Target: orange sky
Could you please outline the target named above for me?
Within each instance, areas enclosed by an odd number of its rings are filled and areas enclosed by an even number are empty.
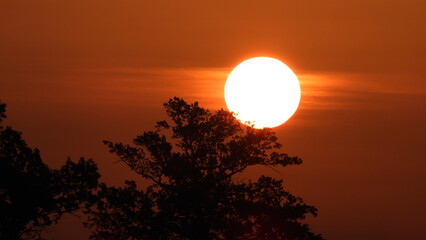
[[[426,179],[426,29],[426,4],[423,0],[293,1],[276,0],[252,1],[247,0],[217,1],[173,0],[165,1],[120,1],[102,0],[46,1],[3,0],[0,5],[0,99],[9,105],[7,123],[24,132],[24,137],[31,146],[40,148],[44,160],[52,167],[59,167],[68,156],[93,158],[99,165],[103,180],[111,184],[120,184],[131,175],[124,164],[114,163],[115,159],[100,142],[104,139],[128,142],[139,133],[152,128],[155,122],[165,117],[161,104],[176,95],[190,101],[198,100],[203,105],[212,109],[225,108],[223,88],[228,72],[244,59],[261,55],[275,57],[289,65],[300,78],[302,93],[300,108],[289,122],[275,129],[286,151],[304,158],[303,165],[283,170],[286,187],[319,209],[319,217],[309,220],[314,230],[328,239],[421,239],[425,225]],[[88,232],[73,230],[79,220],[69,216],[51,231],[49,238],[66,239],[86,238]],[[257,169],[250,172],[253,176],[264,171]]]

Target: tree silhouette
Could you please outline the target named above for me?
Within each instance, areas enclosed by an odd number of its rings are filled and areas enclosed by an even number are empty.
[[[172,119],[171,124],[166,121],[157,122],[156,130],[146,132],[135,138],[132,145],[104,141],[110,151],[115,154],[134,171],[146,179],[150,180],[152,184],[144,190],[138,190],[135,182],[127,181],[124,187],[109,187],[101,183],[96,207],[89,211],[90,216],[86,226],[93,229],[91,239],[185,239],[196,240],[219,239],[322,239],[322,237],[311,232],[306,224],[300,222],[308,214],[316,215],[317,210],[312,206],[306,205],[301,198],[294,196],[283,188],[282,181],[265,176],[253,181],[244,182],[236,180],[236,176],[251,166],[260,165],[271,167],[294,165],[302,163],[300,158],[277,152],[281,147],[274,133],[269,129],[256,129],[239,123],[229,111],[220,110],[213,113],[199,106],[197,102],[190,104],[176,97],[164,104],[167,115]]]
[[[89,206],[94,197],[93,192],[97,187],[99,175],[96,164],[91,160],[80,159],[76,164],[69,159],[59,170],[50,170],[40,157],[39,150],[30,148],[21,137],[21,133],[14,130],[10,127],[4,127],[0,125],[0,240],[30,239],[40,239],[40,234],[44,228],[58,221],[64,213],[70,213],[84,206]],[[0,102],[0,123],[6,116],[6,105]]]

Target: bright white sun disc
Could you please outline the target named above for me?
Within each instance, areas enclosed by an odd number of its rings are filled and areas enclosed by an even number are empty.
[[[243,123],[250,122],[256,128],[275,127],[280,125],[287,121],[296,111],[299,105],[301,94],[300,84],[297,77],[289,67],[277,59],[266,57],[256,57],[244,61],[232,70],[227,79],[225,86],[225,99],[228,109],[236,114],[236,118]]]

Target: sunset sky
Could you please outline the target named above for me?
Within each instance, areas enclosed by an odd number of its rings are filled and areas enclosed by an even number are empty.
[[[51,167],[56,168],[63,164],[68,156],[76,160],[81,156],[94,159],[98,164],[103,181],[113,185],[122,185],[125,179],[141,180],[109,153],[102,140],[129,142],[137,135],[153,128],[156,121],[166,118],[161,104],[176,95],[190,102],[195,101],[212,110],[226,108],[223,91],[227,75],[239,63],[248,58],[260,56],[274,57],[286,63],[299,77],[303,96],[298,111],[288,122],[275,129],[285,152],[302,157],[303,165],[280,169],[287,189],[318,208],[319,217],[307,220],[313,230],[330,240],[381,239],[419,239],[424,236],[426,219],[426,0],[324,0],[320,1],[252,0],[205,1],[189,0],[120,0],[80,0],[64,1],[1,0],[0,5],[0,100],[8,104],[6,124],[20,130],[29,145],[40,149],[44,161]],[[86,239],[89,233],[80,225],[81,219],[66,215],[59,225],[50,227],[49,239]],[[282,175],[260,168],[250,170],[247,177],[269,174],[280,179]]]

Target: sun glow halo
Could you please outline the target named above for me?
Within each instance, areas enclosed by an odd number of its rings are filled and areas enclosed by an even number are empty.
[[[228,109],[236,114],[236,118],[243,123],[250,122],[256,128],[275,127],[280,125],[287,121],[296,111],[300,102],[301,94],[300,85],[297,77],[290,68],[280,61],[276,59],[267,57],[256,57],[244,61],[232,70],[227,79],[225,86],[225,99]]]

